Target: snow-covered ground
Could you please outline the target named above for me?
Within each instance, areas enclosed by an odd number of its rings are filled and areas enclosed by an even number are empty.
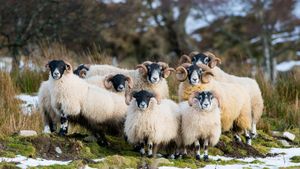
[[[21,103],[21,108],[22,112],[26,115],[30,115],[36,111],[38,107],[38,98],[37,96],[33,96],[24,94],[22,94],[15,97],[23,101],[22,105]]]
[[[280,154],[274,157],[260,158],[253,158],[235,159],[244,162],[246,162],[246,164],[240,164],[220,165],[207,165],[203,168],[206,169],[241,169],[249,167],[250,168],[258,168],[256,169],[264,168],[268,168],[273,169],[281,167],[300,166],[300,163],[294,163],[290,161],[290,158],[294,156],[300,156],[300,148],[290,148],[286,149],[282,148],[272,148],[270,152],[271,153],[276,153]],[[234,159],[234,158],[225,157],[221,156],[210,156],[211,161],[212,160],[221,160],[226,161]],[[159,169],[177,169],[179,168],[173,167],[159,167]],[[258,164],[251,164],[252,160],[253,162],[255,160],[262,162]]]

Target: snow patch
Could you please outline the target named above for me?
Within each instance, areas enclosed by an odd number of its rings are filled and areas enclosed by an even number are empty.
[[[38,96],[34,96],[23,94],[17,96],[15,97],[23,101],[25,103],[21,104],[21,109],[23,113],[23,114],[28,115],[30,115],[37,110],[38,106]]]
[[[289,61],[285,61],[280,63],[276,65],[276,70],[279,71],[283,72],[291,70],[294,66],[300,66],[300,61],[296,61],[293,60]]]
[[[35,159],[31,158],[29,158],[19,155],[18,155],[14,158],[10,158],[0,157],[0,162],[4,162],[17,163],[17,167],[24,169],[31,167],[42,166],[58,165],[67,165],[72,161],[63,161],[47,160],[39,158]]]

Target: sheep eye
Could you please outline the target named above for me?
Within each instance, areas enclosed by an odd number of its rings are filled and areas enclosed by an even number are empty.
[[[209,60],[209,58],[207,56],[204,60],[204,64],[205,62],[207,64]]]

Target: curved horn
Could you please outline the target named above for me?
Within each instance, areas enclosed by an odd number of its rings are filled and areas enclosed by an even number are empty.
[[[167,63],[163,62],[157,62],[158,65],[162,66],[162,69],[165,69],[169,67]]]
[[[180,66],[176,68],[176,77],[178,81],[182,82],[186,80],[188,75],[188,73],[185,67],[184,66]]]
[[[176,70],[174,68],[170,68],[168,64],[164,62],[159,62],[156,64],[160,64],[158,65],[162,66],[163,74],[163,78],[165,78],[170,77],[168,76],[172,73],[170,72],[173,72]]]
[[[180,58],[179,62],[180,64],[185,63],[191,63],[192,62],[190,57],[187,55],[182,55]]]
[[[190,53],[189,56],[191,58],[200,53],[196,51],[194,51]]]
[[[195,91],[197,92],[194,92],[190,95],[188,101],[188,103],[191,107],[193,104],[193,100],[197,95],[199,92]]]
[[[213,68],[219,64],[221,64],[221,59],[217,57],[216,56],[216,55],[211,52],[207,51],[203,53],[204,55],[208,56],[211,60],[209,63],[209,67],[212,68]]]
[[[84,78],[86,77],[87,71],[86,69],[83,69],[79,71],[79,77]]]
[[[136,66],[136,69],[139,69],[143,76],[147,75],[148,71],[147,67],[143,64],[140,64]]]
[[[115,76],[113,75],[109,75],[105,77],[104,81],[104,85],[106,89],[111,89],[113,84],[112,85],[111,79]]]
[[[154,62],[148,61],[144,61],[142,64],[146,66],[152,64]]]
[[[128,88],[131,89],[133,88],[133,81],[131,77],[127,76],[126,75],[125,80],[126,80],[128,84]]]

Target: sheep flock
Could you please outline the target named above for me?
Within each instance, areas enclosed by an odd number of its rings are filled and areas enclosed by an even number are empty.
[[[155,157],[160,149],[165,149],[171,159],[187,155],[188,149],[192,147],[195,152],[195,159],[201,160],[200,152],[201,146],[204,150],[203,161],[209,160],[208,146],[216,146],[223,132],[232,132],[232,137],[241,142],[241,136],[245,137],[246,144],[251,145],[251,139],[256,138],[256,125],[260,119],[263,111],[263,101],[261,91],[255,79],[228,74],[218,67],[222,60],[211,52],[194,52],[182,56],[176,69],[169,67],[168,63],[147,61],[137,65],[135,69],[125,69],[109,65],[97,65],[81,64],[75,69],[65,60],[51,60],[46,65],[49,76],[48,80],[41,83],[38,94],[39,109],[44,121],[44,133],[55,132],[60,125],[58,133],[63,136],[68,135],[69,123],[80,125],[88,130],[101,146],[109,145],[105,135],[110,134],[124,138],[136,148],[141,154],[150,157]],[[173,72],[180,83],[178,89],[178,103],[170,99],[167,79]]]

